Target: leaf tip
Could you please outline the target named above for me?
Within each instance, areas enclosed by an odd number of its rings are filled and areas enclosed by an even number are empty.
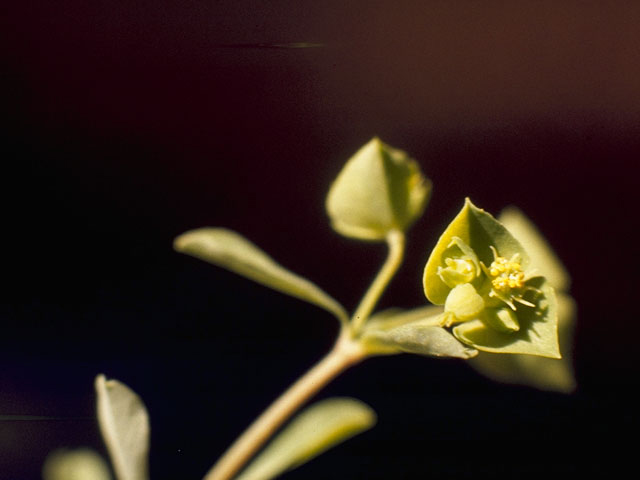
[[[96,376],[94,382],[94,386],[96,391],[99,392],[105,388],[106,384],[106,379],[105,375],[101,373]]]
[[[463,209],[467,209],[480,213],[487,213],[484,209],[479,207],[472,201],[470,197],[465,197],[465,200]]]
[[[173,241],[173,249],[180,253],[184,253],[192,237],[193,230],[190,230],[176,237]]]

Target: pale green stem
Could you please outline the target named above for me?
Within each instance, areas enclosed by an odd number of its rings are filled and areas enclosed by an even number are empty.
[[[404,253],[405,241],[404,233],[397,230],[392,230],[387,236],[386,240],[389,248],[389,252],[385,262],[367,291],[358,307],[352,317],[351,328],[353,334],[357,335],[373,310],[380,297],[400,265],[402,261]]]
[[[231,446],[206,475],[204,480],[228,480],[238,473],[245,464],[282,425],[292,415],[310,398],[329,382],[346,369],[362,360],[367,355],[358,342],[352,340],[346,328],[344,328],[333,349],[321,360],[297,381],[265,410]]]

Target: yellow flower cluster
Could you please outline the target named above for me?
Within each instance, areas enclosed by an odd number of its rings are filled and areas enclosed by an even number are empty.
[[[504,257],[499,256],[493,246],[491,246],[494,256],[494,260],[491,264],[488,270],[489,277],[493,277],[491,282],[494,289],[507,294],[512,289],[524,287],[525,275],[519,261],[519,254],[514,254],[509,261]]]

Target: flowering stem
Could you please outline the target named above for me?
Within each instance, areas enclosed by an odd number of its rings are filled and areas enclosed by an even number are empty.
[[[343,371],[365,358],[366,354],[357,341],[352,340],[348,330],[344,327],[337,341],[329,353],[291,386],[263,412],[231,446],[206,475],[204,480],[227,480],[233,477],[260,448],[300,407],[323,387]]]
[[[352,317],[351,324],[351,328],[354,335],[357,335],[373,310],[374,307],[403,260],[405,243],[405,237],[403,232],[398,230],[391,230],[386,238],[389,249],[389,253],[385,262],[367,291],[358,307]]]

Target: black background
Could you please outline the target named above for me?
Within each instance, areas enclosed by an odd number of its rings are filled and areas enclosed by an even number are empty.
[[[37,479],[46,454],[56,447],[87,445],[105,453],[94,418],[93,379],[98,372],[125,382],[142,396],[150,412],[152,428],[151,474],[153,479],[200,478],[231,441],[281,390],[330,348],[338,326],[327,313],[171,251],[172,238],[188,229],[208,225],[229,227],[243,233],[288,268],[309,277],[352,310],[385,256],[384,246],[343,239],[329,229],[323,205],[326,191],[346,159],[374,135],[411,153],[435,184],[427,214],[411,230],[406,262],[379,306],[421,306],[421,270],[437,237],[467,197],[494,214],[512,202],[522,208],[548,237],[570,271],[579,311],[575,357],[579,389],[571,397],[498,384],[482,378],[463,363],[406,356],[370,360],[344,374],[319,395],[353,395],[371,405],[380,416],[377,427],[282,478],[420,478],[558,475],[619,472],[630,458],[637,421],[638,255],[636,234],[640,113],[640,10],[638,2],[422,2],[92,1],[71,1],[14,3],[4,7],[0,26],[2,137],[2,222],[0,314],[0,415],[52,416],[56,420],[0,420],[0,479]],[[268,44],[318,42],[315,48],[269,48]]]

